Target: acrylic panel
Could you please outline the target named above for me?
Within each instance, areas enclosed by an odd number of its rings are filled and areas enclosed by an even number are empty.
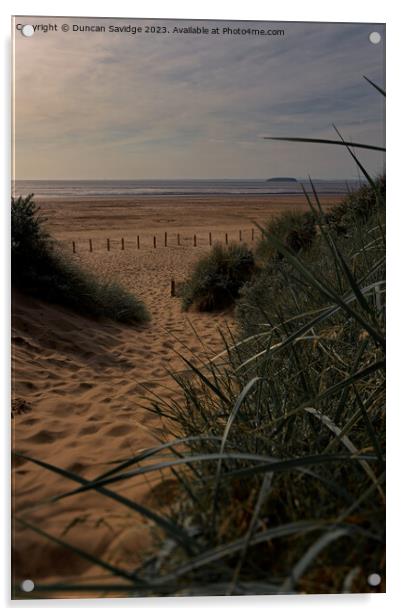
[[[19,599],[59,598],[364,593],[385,591],[385,24],[226,21],[23,16],[12,18],[13,64],[13,165],[11,211],[12,292],[12,596]]]

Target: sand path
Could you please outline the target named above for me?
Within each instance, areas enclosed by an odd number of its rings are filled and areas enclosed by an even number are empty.
[[[164,387],[173,388],[167,370],[184,370],[177,352],[207,357],[220,349],[219,328],[232,323],[229,315],[184,314],[181,310],[180,299],[170,297],[170,279],[183,280],[190,266],[200,253],[186,248],[156,250],[97,252],[75,255],[77,260],[104,277],[116,278],[145,301],[152,315],[152,323],[139,327],[122,326],[110,321],[96,322],[79,316],[72,312],[15,294],[13,316],[13,343],[14,446],[16,450],[77,473],[89,480],[108,469],[108,462],[133,455],[167,438],[159,417],[145,410],[143,396],[153,393],[167,398],[178,395]],[[73,483],[31,463],[18,461],[14,474],[15,505],[19,514],[49,532],[121,566],[134,567],[142,560],[151,540],[148,521],[111,500],[96,494],[88,494],[32,509],[33,504],[75,487]],[[16,524],[15,531],[15,568],[18,576],[38,580],[52,576],[73,576],[88,569],[89,563]],[[152,482],[133,480],[119,487],[117,491],[159,511],[175,494],[168,480],[159,475]],[[194,329],[199,332],[202,343],[195,334]]]

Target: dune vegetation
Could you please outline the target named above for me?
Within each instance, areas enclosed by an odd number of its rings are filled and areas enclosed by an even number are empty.
[[[297,253],[303,250],[308,250],[311,246],[315,238],[317,230],[315,216],[310,212],[291,211],[282,213],[269,220],[264,229],[265,235],[273,235],[280,239],[286,247]],[[262,240],[258,244],[256,252],[257,258],[265,264],[270,260],[275,258],[282,259],[282,254],[263,236]]]
[[[383,178],[346,199],[356,207],[356,218],[352,215],[346,234],[337,235],[332,228],[333,219],[322,212],[318,199],[312,207],[319,231],[308,251],[296,252],[268,232],[261,243],[270,245],[282,258],[269,261],[254,281],[243,288],[236,310],[240,334],[235,342],[226,339],[226,350],[214,362],[201,368],[191,362],[192,378],[178,379],[187,404],[156,405],[162,415],[172,417],[172,434],[188,439],[188,461],[202,459],[192,466],[191,493],[181,519],[191,518],[208,554],[195,559],[195,569],[182,567],[193,583],[214,590],[213,582],[226,593],[317,592],[368,591],[367,578],[372,571],[381,572],[384,555],[385,354],[385,259],[383,195],[375,189],[385,184]],[[359,195],[375,200],[370,212],[364,207]],[[184,488],[190,484],[189,470],[180,473]]]
[[[32,194],[25,197],[11,198],[11,212],[12,286],[39,299],[55,303],[74,310],[83,315],[99,318],[104,317],[128,324],[141,323],[149,320],[149,314],[144,304],[115,281],[100,280],[63,254],[57,243],[45,230],[45,220],[41,215]]]
[[[197,262],[189,278],[184,284],[181,292],[183,309],[188,310],[191,306],[198,310],[207,312],[224,309],[233,306],[239,295],[240,288],[251,278],[255,271],[254,254],[243,244],[231,244],[227,246],[218,243],[213,246],[212,251]]]

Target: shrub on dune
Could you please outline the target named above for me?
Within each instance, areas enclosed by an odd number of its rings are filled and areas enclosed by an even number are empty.
[[[233,305],[239,294],[240,289],[252,276],[255,270],[255,266],[253,254],[246,246],[233,244],[226,247],[220,244],[215,244],[209,254],[197,262],[189,279],[183,286],[183,306],[186,310],[193,306],[200,311],[213,311],[227,308]]]
[[[295,211],[284,212],[274,217],[266,224],[265,229],[266,235],[274,235],[280,239],[286,247],[296,252],[306,251],[310,248],[316,236],[316,223],[314,215],[310,212],[301,212]],[[280,257],[280,253],[269,242],[265,235],[258,245],[256,254],[258,258],[265,262],[273,257]]]
[[[43,225],[45,219],[39,215],[39,209],[33,200],[33,194],[26,197],[12,198],[11,211],[12,286],[40,299],[56,303],[86,315],[96,317],[105,317],[129,324],[143,322],[149,320],[148,311],[142,302],[115,281],[102,281],[69,259],[61,252],[56,243],[45,231]]]

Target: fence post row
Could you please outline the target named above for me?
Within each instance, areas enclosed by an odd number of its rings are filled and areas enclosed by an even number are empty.
[[[106,239],[107,252],[111,250],[111,242],[110,237]],[[168,245],[168,232],[164,232],[164,246],[167,247]],[[137,249],[140,249],[141,245],[140,240],[140,235],[136,235],[136,241]],[[93,252],[93,240],[88,238],[89,248],[89,252]],[[72,247],[73,253],[77,253],[77,246],[75,241],[73,239],[72,243]],[[251,241],[254,242],[255,240],[255,230],[254,226],[251,230]],[[209,246],[212,246],[212,232],[208,232],[208,240]],[[177,245],[181,247],[181,237],[180,233],[177,233]],[[153,237],[153,247],[157,249],[157,237],[155,234]],[[121,250],[125,250],[125,239],[123,236],[121,239]],[[197,234],[194,234],[193,239],[193,246],[197,248]],[[228,245],[229,241],[229,234],[225,231],[225,244]],[[239,229],[239,241],[242,242],[243,240],[243,231]],[[264,237],[263,230],[261,233],[261,237]]]

